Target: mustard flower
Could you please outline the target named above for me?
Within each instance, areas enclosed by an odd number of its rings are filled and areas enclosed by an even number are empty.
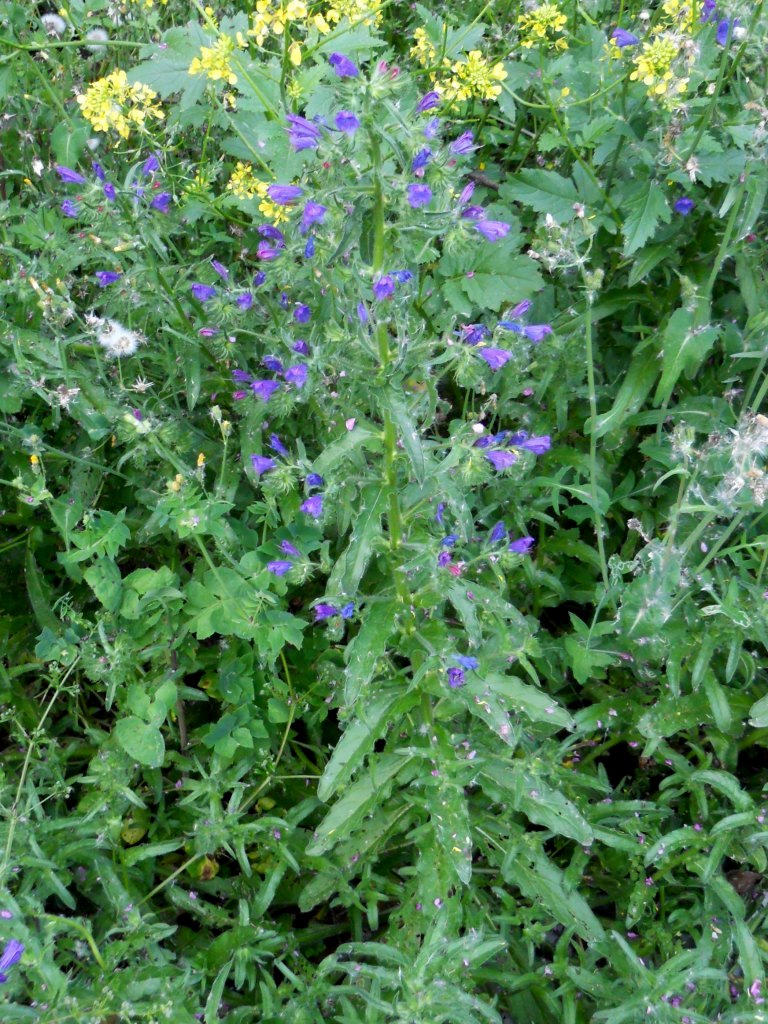
[[[216,41],[212,47],[201,47],[200,55],[192,60],[188,70],[189,75],[205,74],[208,79],[214,82],[223,81],[230,85],[236,84],[238,80],[231,67],[231,58],[236,46],[235,40],[231,37],[226,35],[221,35]]]
[[[129,85],[125,71],[117,70],[107,76],[92,83],[84,94],[77,95],[77,101],[85,118],[97,132],[106,132],[113,128],[121,138],[127,139],[132,129],[142,129],[148,119],[163,120],[164,113],[156,102],[157,92],[138,82]]]
[[[561,35],[567,23],[567,18],[555,3],[543,3],[520,15],[518,19],[518,28],[521,34],[520,43],[522,47],[529,49],[536,45],[544,44],[559,51],[565,51],[568,47],[568,43]]]

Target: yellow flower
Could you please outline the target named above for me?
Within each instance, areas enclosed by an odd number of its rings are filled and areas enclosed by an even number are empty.
[[[135,5],[143,3],[143,7],[148,10],[152,9],[154,5],[154,0],[131,0],[129,1]],[[159,0],[160,4],[164,6],[168,3],[168,0]]]
[[[520,45],[526,48],[530,48],[537,44],[545,44],[561,51],[568,49],[568,42],[563,38],[557,36],[564,30],[567,23],[567,16],[561,12],[555,3],[544,3],[519,16],[518,21],[518,28],[521,33]]]
[[[159,105],[153,102],[158,94],[148,87],[140,83],[129,84],[125,72],[120,69],[91,84],[85,93],[77,96],[77,100],[84,118],[90,123],[95,131],[104,132],[115,129],[121,138],[127,139],[132,128],[142,128],[148,118],[163,119],[164,115]]]
[[[289,60],[293,66],[300,66],[302,59],[301,47],[298,41],[294,40],[290,45],[288,52]]]
[[[696,21],[694,11],[694,4],[685,0],[664,0],[662,7],[663,12],[669,23],[681,28],[686,32],[690,33],[693,29]],[[660,32],[664,30],[664,26],[657,26],[655,31]],[[701,9],[701,0],[698,1],[697,8]]]
[[[411,56],[415,57],[422,66],[429,66],[435,64],[437,57],[437,53],[436,49],[429,39],[425,29],[420,27],[414,31],[414,45],[410,51]]]
[[[278,205],[274,203],[265,197],[259,205],[259,211],[276,226],[289,220],[289,207]]]
[[[379,25],[382,18],[381,8],[383,0],[334,0],[324,14],[328,22],[338,23],[344,18],[348,19],[351,24],[362,22],[365,26]]]
[[[268,185],[256,177],[251,164],[239,161],[226,186],[227,190],[237,197],[243,199],[249,199],[255,196],[266,197]]]
[[[454,75],[449,81],[435,83],[435,88],[447,102],[466,100],[472,98],[491,100],[495,99],[502,93],[502,87],[498,83],[506,79],[507,73],[502,63],[498,62],[491,66],[479,50],[468,52],[465,59],[456,62],[449,66]]]
[[[675,94],[684,92],[687,88],[688,78],[677,77],[674,72],[672,66],[679,53],[678,44],[670,34],[656,36],[653,41],[644,43],[641,49],[633,58],[634,69],[629,80],[642,82],[647,88],[649,97],[662,99],[667,106]]]
[[[237,77],[232,70],[231,63],[231,58],[236,46],[235,39],[226,35],[221,35],[212,47],[201,47],[201,55],[193,59],[188,70],[189,75],[205,74],[210,81],[224,81],[231,85],[237,84]]]

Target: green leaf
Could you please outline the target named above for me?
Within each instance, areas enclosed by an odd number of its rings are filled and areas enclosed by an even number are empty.
[[[633,357],[628,370],[616,394],[612,408],[607,412],[597,417],[594,427],[595,436],[599,439],[609,433],[621,430],[625,426],[627,419],[639,410],[646,400],[659,373],[658,362],[649,350],[645,349],[641,352],[637,352]],[[585,432],[590,433],[592,429],[591,419],[585,426]]]
[[[513,711],[527,715],[533,722],[544,722],[560,728],[573,728],[575,723],[571,715],[552,698],[542,691],[511,676],[504,676],[498,673],[491,673],[484,678],[484,683],[498,696],[506,698]]]
[[[749,712],[749,724],[755,728],[763,728],[768,727],[768,694],[753,704]]]
[[[361,495],[359,511],[354,520],[355,524],[347,547],[338,559],[327,581],[326,588],[328,594],[354,595],[357,591],[362,577],[373,554],[375,540],[381,532],[381,520],[386,504],[386,493],[384,488],[372,485],[364,488]]]
[[[186,26],[171,29],[163,35],[164,48],[160,51],[155,43],[143,50],[142,55],[149,58],[133,66],[127,76],[130,84],[141,83],[155,90],[161,98],[167,99],[175,93],[182,92],[182,106],[186,108],[197,102],[205,93],[206,75],[190,76],[188,70],[193,58],[199,55],[201,46],[212,46],[212,41],[197,22],[189,22]]]
[[[448,773],[449,765],[443,765],[437,780],[437,787],[428,791],[427,804],[430,814],[430,818],[439,845],[459,879],[465,885],[470,884],[472,873],[472,844],[468,805],[463,789]]]
[[[383,655],[388,640],[394,627],[396,608],[395,602],[383,602],[372,607],[365,618],[359,632],[347,646],[345,652],[346,666],[344,680],[344,698],[347,709],[352,708],[363,690],[373,677],[378,659]]]
[[[52,611],[49,594],[45,583],[36,562],[32,551],[29,547],[26,552],[25,565],[25,577],[28,597],[36,620],[41,629],[47,629],[58,636],[62,631],[62,624]]]
[[[573,180],[564,177],[554,171],[544,170],[524,170],[509,178],[500,188],[500,196],[507,201],[518,202],[540,213],[549,213],[557,222],[566,223],[577,217],[573,205],[581,200]]]
[[[603,928],[585,900],[567,881],[562,871],[552,863],[543,852],[515,844],[509,849],[502,865],[502,874],[506,881],[517,886],[527,898],[549,913],[566,928],[573,928],[581,937],[590,942],[597,942],[604,938]]]
[[[681,374],[685,373],[690,377],[699,366],[719,336],[719,330],[716,326],[693,327],[693,313],[681,307],[675,311],[670,318],[663,335],[661,356],[662,362],[662,374],[654,398],[654,403],[658,405],[668,401]]]
[[[630,255],[642,247],[654,233],[659,222],[668,223],[671,218],[671,212],[661,187],[653,180],[642,185],[625,199],[623,207],[627,212],[622,228],[625,242],[624,250],[626,255]]]
[[[404,403],[397,395],[387,391],[384,404],[390,412],[399,432],[399,438],[411,463],[416,479],[419,484],[423,483],[426,475],[426,458],[420,434],[418,429]]]
[[[118,721],[114,728],[114,734],[118,742],[128,755],[140,764],[149,767],[160,767],[164,761],[165,747],[163,736],[155,725],[148,724],[133,715]]]
[[[102,558],[83,572],[83,577],[91,588],[99,601],[107,611],[116,612],[120,606],[122,598],[122,579],[120,571],[115,562],[108,558]]]
[[[318,856],[330,849],[339,841],[347,837],[357,826],[371,809],[381,802],[391,780],[410,760],[409,756],[389,754],[377,758],[369,767],[369,773],[354,782],[321,823],[306,851],[309,856]]]
[[[337,744],[318,784],[317,793],[319,799],[326,803],[339,788],[345,784],[359,767],[377,739],[382,735],[390,718],[398,717],[417,702],[418,698],[414,693],[390,692],[377,696],[368,702],[359,704],[354,720],[347,725],[341,738]]]

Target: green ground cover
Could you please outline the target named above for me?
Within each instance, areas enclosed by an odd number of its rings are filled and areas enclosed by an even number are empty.
[[[0,1021],[48,1024],[245,1024],[641,1024],[738,1024],[766,1020],[768,736],[767,633],[768,267],[768,24],[761,0],[494,2],[426,6],[381,0],[231,0],[210,8],[183,0],[74,0],[65,8],[0,0],[0,555],[0,648]]]

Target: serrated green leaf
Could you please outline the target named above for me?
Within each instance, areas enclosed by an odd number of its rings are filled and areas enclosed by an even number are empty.
[[[507,201],[518,202],[540,213],[549,213],[558,223],[566,223],[577,217],[573,205],[581,200],[576,187],[571,178],[566,178],[554,171],[538,169],[522,171],[506,180],[500,189],[500,197]]]
[[[623,208],[626,212],[622,230],[625,242],[624,249],[626,255],[630,255],[642,247],[654,233],[659,222],[668,223],[671,218],[671,211],[661,188],[655,181],[645,182],[636,192],[629,195],[624,201]]]

